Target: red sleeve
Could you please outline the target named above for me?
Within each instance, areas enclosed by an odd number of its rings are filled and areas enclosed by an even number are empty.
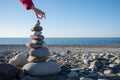
[[[25,7],[27,10],[31,9],[31,6],[34,5],[32,1],[33,0],[19,0]]]

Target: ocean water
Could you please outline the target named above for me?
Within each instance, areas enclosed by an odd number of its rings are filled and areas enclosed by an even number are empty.
[[[46,44],[50,44],[55,45],[53,44],[57,45],[55,44],[62,45],[69,45],[84,44],[120,44],[120,38],[46,38],[44,39],[45,43]],[[15,44],[22,44],[31,43],[31,39],[29,38],[0,38],[0,45],[9,44],[7,45],[12,44],[14,45]]]

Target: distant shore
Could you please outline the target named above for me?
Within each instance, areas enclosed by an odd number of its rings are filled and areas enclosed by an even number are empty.
[[[44,46],[48,47],[49,51],[52,52],[66,52],[68,50],[72,52],[74,52],[79,53],[77,52],[84,53],[90,53],[95,52],[93,53],[98,52],[96,53],[105,52],[109,52],[117,54],[120,54],[120,44],[96,44],[90,45],[92,44],[88,45],[46,45]],[[28,53],[30,49],[28,48],[24,45],[0,45],[0,52],[7,51],[12,52],[10,51],[15,52],[24,52]]]

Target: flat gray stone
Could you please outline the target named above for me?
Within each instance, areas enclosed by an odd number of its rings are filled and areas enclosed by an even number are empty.
[[[35,76],[41,76],[54,74],[59,73],[61,70],[61,68],[58,64],[49,62],[43,62],[39,63],[29,63],[24,66],[23,69],[27,71],[27,74]]]
[[[9,60],[9,64],[19,67],[23,67],[24,65],[28,63],[26,54],[22,53],[23,54],[19,54],[13,57]]]
[[[35,49],[31,49],[29,53],[29,55],[36,57],[39,57],[37,58],[41,57],[45,57],[49,56],[49,52],[48,48],[44,47],[42,47]]]

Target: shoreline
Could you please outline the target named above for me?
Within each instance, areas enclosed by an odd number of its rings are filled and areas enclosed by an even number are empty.
[[[88,45],[44,45],[46,48],[47,46],[51,54],[52,53],[59,52],[62,53],[66,53],[69,49],[70,52],[77,53],[114,53],[118,55],[120,55],[120,44],[104,44],[100,45],[98,44],[90,45],[86,44]],[[0,45],[0,52],[7,52],[8,51],[12,53],[12,52],[16,52],[14,53],[18,52],[22,52],[29,53],[30,49],[31,48],[28,48],[24,45]]]
[[[69,47],[67,46],[74,47],[113,47],[120,48],[120,44],[70,44],[72,45],[66,44],[48,44],[43,46],[47,46],[50,47],[48,46],[52,47],[56,46],[63,47]],[[0,44],[0,46],[25,46],[25,44]]]

